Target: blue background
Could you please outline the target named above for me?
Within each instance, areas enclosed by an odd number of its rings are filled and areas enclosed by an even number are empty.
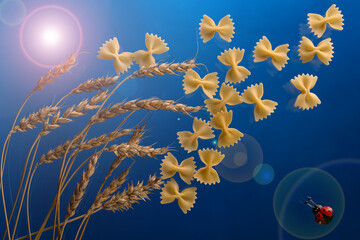
[[[251,77],[236,87],[240,92],[250,84],[264,82],[265,97],[279,102],[276,112],[264,121],[253,122],[253,107],[244,104],[231,108],[234,112],[233,127],[254,137],[261,145],[265,162],[274,167],[275,177],[273,182],[264,186],[258,184],[253,180],[243,183],[233,183],[222,179],[221,183],[211,187],[194,183],[199,188],[195,207],[185,216],[175,204],[160,205],[159,191],[150,196],[152,200],[134,205],[134,209],[121,213],[102,211],[91,217],[84,239],[280,239],[297,239],[280,230],[273,212],[272,201],[276,186],[285,175],[298,168],[313,167],[333,160],[350,158],[360,159],[359,135],[360,131],[359,72],[359,49],[360,33],[358,12],[360,3],[352,0],[338,1],[315,0],[292,1],[281,0],[223,1],[162,1],[158,0],[124,1],[67,0],[63,1],[25,1],[28,12],[44,5],[55,4],[67,8],[77,16],[83,28],[84,40],[78,65],[69,73],[33,96],[22,113],[26,115],[60,98],[70,90],[89,78],[115,73],[111,61],[103,61],[96,58],[98,49],[104,41],[116,36],[123,51],[134,51],[144,48],[144,34],[148,32],[160,35],[168,44],[170,51],[156,58],[165,62],[190,60],[196,53],[196,42],[199,24],[203,14],[207,14],[216,22],[229,13],[235,22],[235,36],[230,44],[217,37],[205,44],[200,41],[197,62],[205,64],[210,72],[218,72],[222,82],[228,69],[221,65],[215,57],[230,47],[245,48],[245,54],[242,64],[252,72]],[[0,139],[5,139],[18,109],[40,76],[48,71],[36,66],[25,58],[20,48],[18,39],[19,27],[10,27],[0,23],[0,106]],[[318,43],[306,27],[307,13],[311,12],[323,14],[332,3],[337,4],[344,14],[344,31],[328,31],[326,36],[330,36],[334,44],[334,57],[329,66],[300,63],[296,48],[303,34]],[[131,80],[122,86],[108,103],[114,103],[127,99],[156,97],[176,100],[189,105],[203,105],[204,96],[199,91],[183,98],[182,76],[168,76]],[[337,228],[322,239],[356,239],[360,237],[358,225],[360,190],[358,184],[360,180],[359,165],[339,165],[326,169],[338,180],[343,189],[346,200],[345,214]],[[176,132],[191,129],[192,118],[170,112],[154,112],[148,125],[147,137],[142,143],[163,146],[171,144],[177,150],[174,154],[180,159],[190,156],[180,146],[176,139]],[[33,182],[31,194],[32,228],[37,229],[46,213],[54,195],[60,163],[41,166]],[[24,160],[31,143],[36,136],[38,129],[22,134],[15,134],[10,147],[5,178],[7,201],[15,196]],[[309,111],[298,111],[290,106],[298,93],[287,90],[290,78],[303,73],[316,74],[319,78],[314,91],[322,101],[321,105]],[[280,73],[267,62],[253,64],[251,55],[255,44],[265,34],[275,46],[286,43],[290,45],[289,62]],[[84,117],[53,132],[43,140],[39,149],[39,155],[69,138],[88,122],[88,118]],[[105,154],[92,180],[78,213],[85,212],[91,203],[99,185],[113,158],[112,154]],[[129,176],[133,181],[147,179],[148,175],[159,171],[161,158],[157,159],[137,159]],[[112,131],[120,121],[121,117],[98,125],[89,133],[89,137]],[[65,239],[72,239],[78,227],[78,222],[67,225]],[[126,126],[131,127],[144,117],[145,113],[137,113]],[[62,208],[64,211],[76,181],[63,197]],[[27,233],[24,213],[17,237]],[[82,95],[70,99],[65,103],[69,105],[86,97]],[[206,69],[200,66],[197,70],[201,76],[206,75]],[[209,119],[206,111],[193,116]],[[1,210],[0,230],[4,230],[4,218]],[[203,141],[201,147],[212,147],[211,142]],[[299,211],[310,211],[303,206],[299,206]],[[123,165],[124,169],[132,161],[126,161]],[[86,158],[84,154],[78,158]]]

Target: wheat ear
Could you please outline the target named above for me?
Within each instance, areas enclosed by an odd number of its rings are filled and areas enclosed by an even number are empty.
[[[76,57],[78,57],[74,54],[72,54],[69,58],[64,64],[60,64],[58,65],[54,68],[49,71],[44,77],[40,77],[40,78],[37,83],[37,86],[34,87],[34,91],[40,91],[40,90],[44,89],[44,85],[50,84],[52,82],[61,75],[70,71],[71,67],[72,68],[76,61]]]
[[[195,67],[199,64],[195,63],[195,59],[191,59],[191,60],[179,63],[171,63],[173,64],[165,63],[160,64],[156,63],[151,65],[147,67],[143,66],[137,71],[136,71],[131,75],[131,79],[132,78],[138,77],[136,78],[152,77],[158,75],[162,75],[167,74],[172,75],[177,73],[175,72],[184,72],[189,69],[195,68]]]
[[[148,194],[152,192],[153,189],[160,189],[163,183],[161,178],[156,178],[155,174],[153,176],[150,175],[147,185],[143,185],[143,182],[139,182],[135,187],[132,183],[128,185],[127,189],[125,189],[122,193],[112,196],[108,201],[104,203],[102,207],[106,210],[116,211],[119,210],[121,211],[130,209],[134,203],[138,203],[139,200],[144,200],[149,199]]]
[[[15,132],[14,128],[18,118],[23,108],[29,99],[35,92],[44,89],[43,85],[49,84],[61,75],[67,72],[72,68],[75,63],[77,55],[72,54],[67,60],[64,64],[60,64],[53,69],[48,72],[45,76],[40,78],[37,83],[37,86],[34,87],[32,91],[25,100],[18,112],[13,122],[13,124],[3,146],[3,149],[1,157],[0,170],[0,186],[4,211],[4,213],[6,220],[6,230],[3,236],[7,233],[10,240],[9,224],[8,223],[9,221],[7,217],[5,198],[4,193],[2,179],[5,166],[6,159],[8,148],[10,143],[11,135]],[[20,188],[24,177],[25,172],[23,172],[21,179]],[[11,219],[12,214],[14,210],[15,203],[11,212],[9,219]],[[24,169],[26,168],[27,162],[25,163]],[[17,196],[16,199],[17,201]]]
[[[81,178],[79,182],[77,184],[74,192],[68,204],[67,208],[67,212],[62,229],[61,233],[60,231],[60,236],[58,236],[58,239],[61,239],[61,236],[63,232],[70,217],[74,216],[76,210],[80,203],[84,195],[89,182],[92,175],[94,174],[97,162],[101,154],[102,153],[95,153],[90,160],[86,169],[83,173]]]
[[[202,108],[198,106],[194,107],[189,106],[182,104],[176,104],[176,102],[172,100],[145,99],[143,100],[134,100],[126,102],[117,103],[111,107],[104,108],[98,115],[94,115],[91,119],[92,124],[104,122],[105,120],[116,116],[122,113],[125,113],[130,111],[147,110],[156,110],[167,111],[180,112],[188,115],[193,112],[199,112]]]
[[[187,63],[177,65],[173,64],[167,65],[163,65],[161,69],[157,67],[152,68],[144,69],[143,73],[150,73],[146,75],[152,76],[156,76],[151,72],[155,73],[154,70],[159,70],[159,74],[160,73],[174,74],[176,70],[177,71],[182,72],[189,68],[194,67],[196,66],[195,61],[196,60],[192,60]],[[63,181],[65,180],[63,179],[65,172],[64,168],[65,164],[66,152],[63,158],[59,179],[59,185],[57,197],[58,198],[56,206],[57,206],[55,214],[56,215],[59,210],[59,205],[58,203],[60,200],[59,192]],[[133,74],[128,77],[124,79],[119,83],[117,85],[103,102],[97,112],[94,116],[97,116],[99,112],[109,98],[117,89],[119,87],[130,78],[140,77],[142,75]],[[81,134],[84,133],[82,137],[83,140],[86,136],[88,131],[93,123],[91,120],[86,127],[84,129]],[[58,224],[59,225],[60,221],[59,214],[57,218]],[[73,158],[72,162],[76,159],[76,154]],[[70,166],[68,170],[69,171],[72,165],[70,162]],[[41,232],[37,236],[37,240],[41,233]],[[145,75],[143,74],[142,74],[143,77]]]
[[[71,93],[78,94],[85,92],[89,92],[101,90],[105,87],[109,87],[114,85],[118,79],[120,77],[118,76],[105,76],[107,77],[102,77],[95,79],[90,79],[83,83],[82,83],[77,87],[71,91]]]

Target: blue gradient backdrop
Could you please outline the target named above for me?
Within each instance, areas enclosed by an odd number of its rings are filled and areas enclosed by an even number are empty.
[[[243,183],[233,183],[222,179],[221,184],[210,186],[195,184],[198,188],[198,198],[194,208],[184,216],[176,204],[160,205],[159,191],[151,196],[151,201],[134,205],[134,209],[121,213],[101,211],[90,219],[84,239],[244,239],[249,240],[272,239],[297,239],[284,232],[278,230],[278,223],[273,213],[272,200],[277,185],[286,174],[300,167],[313,167],[333,160],[351,158],[360,159],[359,135],[360,131],[359,72],[359,44],[360,40],[359,15],[360,2],[351,0],[337,1],[318,0],[288,1],[284,0],[184,1],[165,1],[155,0],[133,1],[97,1],[93,0],[35,1],[24,1],[28,12],[40,6],[54,4],[67,8],[77,16],[83,28],[84,40],[78,65],[68,74],[32,97],[22,114],[28,114],[62,97],[72,88],[89,78],[115,73],[111,61],[103,61],[96,58],[98,49],[104,41],[116,35],[123,51],[134,51],[145,48],[144,37],[146,32],[157,34],[166,40],[170,48],[169,52],[156,59],[163,61],[182,61],[192,58],[196,52],[196,42],[199,24],[203,14],[207,14],[217,22],[228,13],[235,21],[235,36],[230,44],[217,37],[204,45],[200,40],[197,61],[205,64],[210,72],[217,71],[222,82],[227,70],[216,58],[222,51],[231,47],[245,48],[245,55],[242,64],[252,72],[251,77],[236,87],[241,91],[248,85],[263,82],[266,98],[276,100],[279,104],[274,114],[264,121],[253,122],[253,107],[244,105],[231,108],[234,112],[233,126],[255,138],[262,145],[264,162],[274,167],[275,179],[268,185],[259,185],[253,180]],[[20,48],[18,38],[20,26],[10,27],[0,23],[0,127],[0,139],[4,140],[18,109],[36,82],[47,70],[36,66],[26,59]],[[335,2],[343,12],[345,20],[344,31],[327,31],[334,44],[334,58],[329,66],[300,63],[297,54],[297,47],[302,35],[315,39],[306,26],[307,12],[322,13]],[[346,207],[343,219],[335,230],[322,239],[360,239],[360,231],[358,223],[360,192],[359,165],[338,165],[326,169],[341,183],[346,199]],[[124,84],[109,102],[114,103],[127,99],[155,97],[177,100],[184,96],[181,76],[163,76],[156,78],[135,79]],[[149,130],[143,144],[151,144],[156,142],[156,146],[165,146],[170,144],[178,150],[175,154],[180,159],[188,156],[176,141],[176,132],[191,128],[192,118],[174,113],[164,112],[154,112],[148,125]],[[32,228],[37,230],[51,203],[55,190],[60,163],[41,166],[33,182],[31,194]],[[25,156],[36,134],[36,130],[21,134],[15,134],[10,147],[4,180],[8,204],[15,195]],[[297,94],[289,91],[288,83],[293,76],[304,73],[316,74],[319,78],[314,90],[322,101],[321,105],[309,111],[296,111],[290,106]],[[267,62],[253,64],[252,53],[255,44],[265,34],[274,45],[290,44],[289,63],[280,73]],[[88,122],[88,118],[84,117],[50,134],[40,144],[39,155],[67,139]],[[105,153],[83,202],[78,209],[79,213],[86,211],[113,157]],[[160,160],[147,159],[137,159],[129,177],[135,181],[145,179],[148,175],[159,171]],[[122,118],[118,118],[93,128],[88,137],[96,136],[113,130]],[[182,104],[203,105],[204,96],[198,91],[181,99]],[[65,239],[72,239],[79,223],[67,225]],[[76,182],[63,197],[62,211],[66,209],[67,202]],[[21,221],[17,237],[27,233],[26,221]],[[69,105],[88,96],[82,95],[70,99],[65,103]],[[3,213],[0,209],[0,231],[4,231]],[[131,119],[135,122],[145,117],[142,112]],[[206,69],[200,66],[198,70],[201,76],[206,74]],[[212,147],[211,142],[203,141],[201,147]],[[208,118],[207,113],[203,112],[197,116]],[[299,211],[309,211],[304,207],[299,205]],[[126,161],[123,168],[132,162]],[[49,235],[44,234],[44,239],[49,239]],[[83,153],[80,158],[89,156]],[[25,213],[21,219],[25,220]]]

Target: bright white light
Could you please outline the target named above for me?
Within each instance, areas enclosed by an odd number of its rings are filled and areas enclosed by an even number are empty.
[[[56,29],[52,28],[47,28],[43,33],[43,40],[44,44],[45,44],[52,47],[58,44],[58,43],[60,39],[60,35],[58,31]]]

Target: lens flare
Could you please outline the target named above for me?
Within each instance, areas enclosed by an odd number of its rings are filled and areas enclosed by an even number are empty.
[[[6,25],[9,26],[16,26],[22,23],[26,16],[26,8],[24,4],[21,0],[3,0],[0,4],[0,21]]]
[[[65,60],[72,53],[78,54],[81,48],[83,35],[81,26],[78,20],[72,12],[62,7],[54,5],[48,5],[36,9],[29,13],[21,25],[20,34],[20,45],[25,55],[30,61],[39,66],[46,68],[50,68]]]
[[[61,35],[57,29],[53,28],[47,28],[49,29],[45,29],[42,36],[43,38],[43,43],[48,46],[52,46],[51,47],[55,46],[59,43],[61,39],[60,40],[60,35]]]

